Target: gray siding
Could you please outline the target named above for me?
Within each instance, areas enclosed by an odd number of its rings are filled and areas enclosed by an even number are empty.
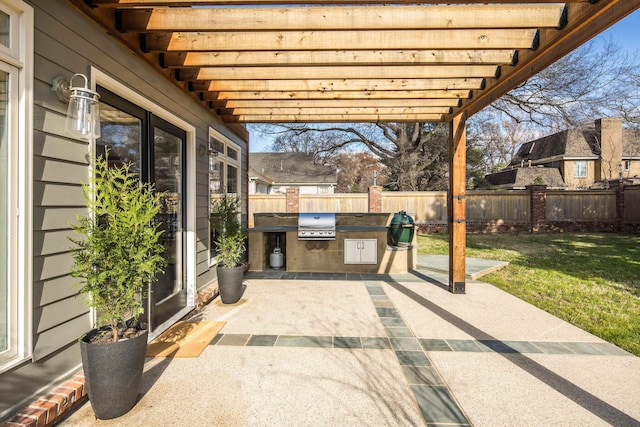
[[[90,326],[89,312],[82,300],[76,297],[75,280],[68,274],[72,261],[68,236],[73,234],[68,224],[86,212],[81,184],[88,181],[89,145],[83,142],[70,140],[63,133],[66,104],[60,102],[51,90],[51,82],[58,75],[69,77],[75,72],[88,73],[92,65],[156,104],[172,112],[196,128],[196,145],[207,144],[209,125],[223,133],[241,147],[245,158],[247,151],[246,143],[187,95],[150,66],[136,57],[64,0],[28,0],[35,12],[33,175],[33,284],[28,284],[33,290],[33,362],[0,374],[0,414],[29,397],[33,393],[79,366],[80,362],[76,341]],[[196,185],[197,210],[196,232],[197,288],[203,287],[215,279],[215,273],[209,267],[206,252],[208,243],[207,195],[202,193],[206,186],[208,166],[206,157],[197,157],[197,181],[204,179],[204,184]],[[242,171],[246,175],[246,161]]]

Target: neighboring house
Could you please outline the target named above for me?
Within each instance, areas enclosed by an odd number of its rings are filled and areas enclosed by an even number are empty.
[[[227,125],[145,60],[135,54],[66,0],[0,0],[0,89],[0,178],[3,188],[0,192],[0,375],[0,418],[29,401],[40,392],[80,369],[81,363],[77,340],[93,324],[93,315],[77,295],[76,280],[69,275],[72,260],[69,223],[87,212],[81,184],[89,179],[89,160],[109,146],[111,162],[131,161],[143,180],[154,182],[159,190],[166,191],[163,206],[168,265],[167,270],[153,286],[145,316],[154,337],[194,308],[197,291],[215,282],[216,274],[209,246],[209,193],[225,190],[239,195],[243,201],[242,222],[246,224],[247,190],[247,133],[241,126]],[[57,75],[69,79],[76,72],[88,76],[89,87],[100,94],[101,137],[87,142],[71,138],[65,130],[67,103],[61,102],[51,86]]]
[[[269,152],[265,153],[250,153],[249,158],[250,173],[249,180],[250,194],[285,194],[288,188],[298,188],[301,194],[333,194],[337,183],[337,169],[333,166],[324,165],[315,161],[313,155],[296,152]]]
[[[533,183],[538,176],[549,187],[572,189],[584,189],[596,186],[606,186],[609,180],[623,178],[632,180],[640,178],[640,132],[636,129],[623,129],[621,118],[605,118],[596,121],[594,127],[589,129],[570,129],[522,144],[508,167],[501,171],[485,176],[489,183],[501,188],[522,188]]]
[[[249,194],[270,194],[269,192],[273,183],[273,180],[261,173],[256,171],[250,165],[249,170]],[[254,155],[251,153],[250,157]]]

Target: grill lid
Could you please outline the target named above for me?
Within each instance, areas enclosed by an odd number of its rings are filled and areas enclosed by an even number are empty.
[[[336,217],[335,213],[300,213],[298,217],[298,238],[301,240],[335,240],[335,233]]]

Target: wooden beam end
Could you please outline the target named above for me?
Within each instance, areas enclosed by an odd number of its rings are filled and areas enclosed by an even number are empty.
[[[566,5],[563,8],[560,18],[557,28],[559,30],[563,29],[568,23],[568,11]]]
[[[536,50],[539,48],[540,44],[540,31],[538,30],[536,30],[532,41],[531,50]]]
[[[511,66],[515,66],[518,64],[519,58],[519,50],[516,49],[512,57]]]

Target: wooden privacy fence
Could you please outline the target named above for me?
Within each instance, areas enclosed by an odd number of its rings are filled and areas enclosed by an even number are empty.
[[[627,224],[636,224],[640,223],[640,185],[638,186],[629,186],[625,188],[624,197],[624,222]]]
[[[547,192],[546,199],[546,220],[551,221],[616,221],[616,192],[612,190],[606,191],[561,191]]]
[[[467,193],[467,222],[481,222],[479,223],[500,221],[507,223],[519,224],[524,223],[528,224],[531,220],[531,206],[529,192],[524,192],[519,191],[479,191]]]
[[[640,224],[640,186],[628,186],[612,190],[590,191],[547,191],[543,185],[524,190],[494,191],[468,191],[466,195],[466,222],[469,231],[519,230],[535,231],[549,229],[564,229],[612,231],[626,225],[636,226]],[[323,212],[356,213],[377,211],[394,213],[403,210],[411,215],[415,222],[427,230],[447,230],[447,192],[438,191],[428,192],[378,192],[381,199],[380,208],[371,209],[372,203],[371,193],[310,195],[291,192],[286,195],[249,195],[249,227],[253,226],[253,214],[263,212],[286,212],[288,206],[297,206],[298,212]],[[298,198],[293,201],[287,197]]]

